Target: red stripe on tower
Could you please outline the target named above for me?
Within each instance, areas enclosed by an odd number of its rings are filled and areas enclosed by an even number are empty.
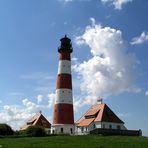
[[[72,52],[73,51],[71,41],[66,35],[65,37],[60,40],[61,41],[61,45],[58,50],[59,54],[59,60],[58,73],[56,87],[56,96],[54,108],[54,116],[52,128],[52,132],[57,134],[60,133],[66,133],[70,134],[74,133],[74,119],[73,106],[72,87],[71,65],[71,57],[70,55]]]

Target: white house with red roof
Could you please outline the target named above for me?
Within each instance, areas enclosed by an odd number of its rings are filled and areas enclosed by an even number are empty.
[[[75,128],[76,134],[86,134],[95,129],[111,129],[126,130],[126,127],[124,126],[124,122],[120,119],[119,118],[106,104],[102,103],[102,99],[101,99],[97,101],[97,104],[93,105],[90,109],[86,111],[86,113],[81,116],[79,120],[78,119],[75,124],[76,126],[76,130]]]
[[[45,118],[41,112],[41,111],[35,115],[30,119],[26,122],[26,124],[21,127],[20,130],[26,130],[28,127],[37,125],[40,126],[44,127],[46,129],[50,129],[51,127],[51,123]]]

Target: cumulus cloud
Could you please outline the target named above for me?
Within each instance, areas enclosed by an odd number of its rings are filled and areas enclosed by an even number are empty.
[[[40,103],[41,103],[44,98],[44,96],[42,95],[38,95],[37,98],[37,102]]]
[[[23,106],[5,105],[4,104],[3,109],[0,113],[0,115],[1,123],[5,123],[9,124],[15,129],[19,129],[25,122],[27,120],[38,112],[39,112],[39,106],[36,104],[30,101],[26,98],[27,99],[23,99],[22,102]]]
[[[139,45],[137,44],[143,44],[144,42],[148,42],[148,32],[142,32],[140,36],[136,37],[133,38],[131,42],[131,45],[137,45],[135,44]]]
[[[74,103],[74,112],[76,112],[77,113],[81,107],[85,105],[85,103],[83,101],[83,97],[81,96],[75,96],[73,97]]]
[[[145,95],[148,96],[148,91],[147,92],[146,90]]]
[[[36,96],[37,101],[35,102],[30,101],[28,98],[23,99],[21,103],[22,104],[16,105],[5,105],[1,106],[0,115],[0,123],[6,123],[12,126],[12,128],[16,130],[16,129],[19,130],[22,125],[24,125],[26,121],[40,111],[40,110],[45,109],[49,109],[49,107],[52,107],[54,103],[55,97],[56,96],[55,93],[51,93],[44,97],[44,96],[40,94]],[[40,104],[44,98],[48,102],[45,104]],[[2,103],[0,100],[0,104]]]
[[[123,6],[124,5],[128,3],[134,1],[132,0],[100,0],[105,4],[107,4],[108,3],[113,5],[115,9],[121,10]]]
[[[47,95],[48,99],[48,106],[49,108],[52,107],[55,101],[56,95],[56,93],[51,93]]]
[[[134,55],[127,52],[127,47],[125,42],[122,37],[122,32],[119,30],[109,27],[103,27],[99,24],[96,24],[94,18],[91,18],[92,24],[86,27],[83,35],[76,37],[76,43],[79,45],[87,45],[89,46],[92,57],[86,61],[81,62],[83,63],[76,64],[73,66],[73,70],[78,73],[78,78],[80,78],[81,83],[80,85],[82,93],[86,95],[85,101],[89,104],[94,103],[98,97],[104,97],[120,93],[126,91],[130,91],[131,89],[132,81],[133,77],[132,73],[135,65],[137,61]],[[140,90],[136,89],[134,90],[138,91]]]
[[[19,130],[21,126],[25,124],[28,119],[29,119],[37,113],[42,109],[48,109],[52,107],[53,107],[54,102],[56,95],[55,93],[51,93],[44,97],[44,96],[40,94],[36,96],[37,101],[35,102],[30,101],[30,99],[26,98],[22,100],[22,104],[18,105],[5,105],[1,106],[2,109],[0,111],[0,123],[6,123],[12,126],[12,128],[16,130],[16,129]],[[48,102],[45,104],[41,104],[44,98]],[[0,104],[2,103],[0,100]]]

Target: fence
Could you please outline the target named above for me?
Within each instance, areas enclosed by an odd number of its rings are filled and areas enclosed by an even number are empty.
[[[126,130],[112,129],[102,129],[96,128],[98,129],[94,129],[93,131],[90,131],[90,134],[94,134],[107,135],[116,135],[131,136],[142,136],[142,131],[140,130]]]

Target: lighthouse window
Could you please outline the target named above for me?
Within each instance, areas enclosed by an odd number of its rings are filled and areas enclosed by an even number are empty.
[[[61,128],[61,133],[63,133],[63,128]]]
[[[73,132],[72,127],[71,129],[70,127],[71,135]]]

